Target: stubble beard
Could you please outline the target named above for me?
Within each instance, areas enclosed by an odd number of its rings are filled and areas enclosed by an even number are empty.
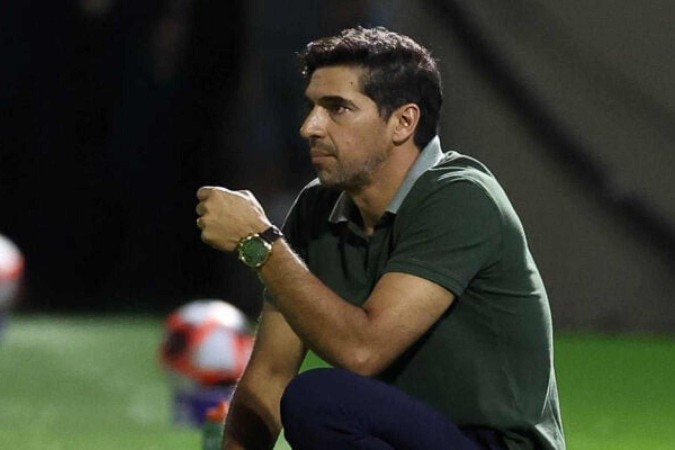
[[[345,191],[351,193],[359,192],[372,183],[373,179],[373,175],[377,169],[381,167],[389,156],[385,150],[379,150],[371,155],[370,153],[363,163],[353,162],[348,165],[344,165],[336,155],[336,165],[329,171],[325,169],[317,171],[317,176],[322,185],[327,187]]]

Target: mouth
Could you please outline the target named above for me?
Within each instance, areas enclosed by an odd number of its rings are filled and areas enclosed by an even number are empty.
[[[311,151],[310,152],[310,157],[313,164],[319,164],[326,161],[331,158],[335,158],[335,156],[331,153],[323,151],[313,150]]]

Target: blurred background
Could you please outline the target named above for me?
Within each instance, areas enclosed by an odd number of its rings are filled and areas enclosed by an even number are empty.
[[[601,2],[529,0],[507,2],[451,0],[403,1],[344,0],[340,2],[249,0],[159,0],[151,1],[83,0],[66,2],[28,1],[5,2],[0,13],[3,67],[0,73],[0,232],[15,242],[25,255],[25,278],[18,310],[70,312],[167,312],[191,297],[223,297],[254,317],[261,306],[258,282],[233,259],[203,246],[194,225],[195,190],[206,183],[253,190],[278,224],[299,188],[314,176],[298,135],[304,82],[298,74],[294,55],[309,40],[357,24],[386,26],[412,36],[432,49],[440,62],[445,85],[445,100],[441,135],[444,147],[473,155],[485,162],[501,180],[522,218],[533,250],[548,287],[558,328],[669,332],[675,329],[674,275],[675,251],[675,56],[673,52],[675,7],[670,0]]]
[[[675,433],[664,437],[664,421],[674,414],[675,342],[675,174],[675,5],[671,0],[590,2],[579,0],[407,0],[374,1],[172,0],[26,0],[1,3],[0,21],[0,232],[18,247],[24,259],[13,259],[13,269],[0,273],[0,282],[20,278],[20,286],[5,285],[15,304],[0,304],[0,333],[7,308],[14,314],[0,350],[0,447],[15,448],[196,448],[195,435],[168,430],[170,405],[156,358],[166,315],[193,299],[218,298],[237,306],[253,323],[261,308],[261,288],[255,276],[233,258],[202,245],[195,224],[196,189],[205,184],[252,190],[278,225],[299,189],[314,176],[298,131],[302,118],[304,85],[293,56],[310,40],[356,25],[383,25],[411,36],[431,49],[440,62],[445,94],[441,134],[444,150],[456,150],[482,159],[500,179],[520,215],[548,289],[557,333],[557,361],[564,416],[571,448],[672,448]],[[90,413],[91,399],[96,399],[99,415]]]

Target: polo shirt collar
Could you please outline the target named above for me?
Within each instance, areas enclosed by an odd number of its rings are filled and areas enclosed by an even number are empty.
[[[439,136],[435,136],[424,148],[409,170],[401,185],[386,209],[389,213],[396,214],[407,195],[410,191],[417,180],[423,173],[437,164],[442,159],[444,155],[441,148]],[[349,221],[350,213],[355,207],[350,197],[343,191],[338,198],[329,217],[329,221],[334,223]]]

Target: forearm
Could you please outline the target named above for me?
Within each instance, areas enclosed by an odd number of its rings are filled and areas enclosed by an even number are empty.
[[[310,272],[305,265],[293,252],[285,240],[281,239],[274,243],[271,257],[262,267],[259,273],[261,279],[275,299],[279,310],[292,330],[306,345],[333,365],[361,372],[364,364],[371,368],[371,362],[387,340],[389,330],[376,325],[377,319],[366,309],[352,305],[337,295]],[[197,192],[201,202],[197,205],[198,225],[202,231],[202,240],[213,247],[229,252],[234,252],[244,236],[267,229],[270,224],[257,200],[247,191],[230,191],[224,188],[204,187]]]
[[[240,449],[255,450],[263,450],[272,449],[281,430],[280,418],[278,412],[278,404],[272,404],[259,397],[244,385],[239,385],[230,406],[224,431],[223,440],[223,450],[236,450]]]
[[[308,270],[303,261],[295,255],[286,242],[282,240],[276,243],[270,258],[260,271],[260,278],[274,298],[277,309],[282,313],[290,325],[307,346],[324,359],[335,366],[348,368],[358,371],[361,364],[368,359],[369,345],[371,341],[368,337],[369,327],[372,323],[368,311],[347,302],[330,289]]]
[[[405,272],[387,272],[378,279],[368,297],[361,306],[355,306],[342,298],[311,273],[303,262],[283,239],[270,239],[273,243],[271,255],[258,271],[260,277],[275,301],[275,331],[267,342],[267,347],[304,349],[309,347],[331,364],[365,375],[374,375],[382,371],[431,328],[454,301],[454,293],[432,280]],[[202,240],[213,247],[228,252],[235,252],[245,236],[270,229],[270,223],[259,203],[249,191],[230,191],[224,188],[204,187],[197,192],[200,202],[197,207],[198,225],[202,231]],[[244,246],[240,251],[250,266],[258,266],[256,256],[267,256],[253,249],[247,254]],[[302,357],[297,353],[297,366],[284,368],[288,380],[296,373]],[[280,334],[287,337],[283,345],[274,345]],[[264,359],[274,358],[277,352],[269,351]]]

